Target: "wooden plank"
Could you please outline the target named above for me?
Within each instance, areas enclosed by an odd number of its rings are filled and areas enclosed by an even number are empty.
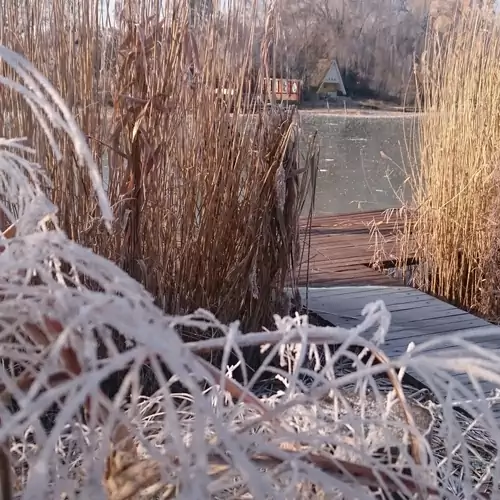
[[[380,299],[384,301],[392,316],[391,326],[383,348],[389,357],[396,357],[405,353],[410,342],[420,345],[444,335],[456,333],[465,339],[483,348],[500,353],[500,328],[440,300],[412,288],[400,286],[337,286],[329,288],[312,288],[308,290],[310,308],[318,314],[334,324],[349,328],[359,324],[362,319],[361,311],[367,303]],[[456,347],[456,343],[450,338],[436,345],[429,346],[424,352],[439,354]],[[475,395],[477,393],[466,373],[452,374],[454,381],[462,384]],[[480,386],[485,395],[493,389],[493,384],[481,381]],[[425,382],[425,378],[409,369],[409,373]],[[301,290],[303,300],[305,300],[305,290]],[[497,414],[500,421],[500,404]],[[452,349],[449,355],[453,355]]]
[[[305,266],[307,257],[309,254],[309,261],[321,264],[331,262],[347,263],[352,261],[356,264],[369,266],[375,260],[381,259],[395,260],[402,255],[401,249],[396,246],[392,247],[387,244],[383,249],[364,247],[366,248],[352,249],[350,247],[342,248],[334,248],[317,246],[309,253],[304,252],[304,260],[301,265]],[[377,256],[374,255],[377,251]]]
[[[353,284],[362,285],[378,283],[379,284],[388,284],[388,282],[382,279],[372,279],[368,277],[339,277],[335,275],[324,278],[319,278],[314,281],[315,286],[320,286],[329,287],[333,284]],[[305,279],[299,282],[299,285],[303,286],[307,283]]]
[[[388,340],[391,346],[403,347],[405,350],[409,342],[414,341],[421,343],[435,339],[437,335],[445,335],[454,333],[458,333],[464,335],[470,335],[466,332],[475,331],[476,338],[472,338],[469,340],[480,342],[486,341],[491,338],[493,334],[482,325],[478,326],[474,321],[463,321],[464,316],[455,316],[447,319],[447,321],[433,327],[424,328],[418,323],[409,323],[404,326],[392,321],[388,336]],[[322,311],[318,311],[310,305],[310,309],[335,325],[346,328],[351,328],[357,326],[363,319],[359,318],[350,317],[346,314],[326,313]]]
[[[466,311],[454,307],[440,301],[434,302],[431,297],[429,300],[419,300],[412,309],[419,309],[418,316],[416,320],[422,328],[438,324],[437,322],[451,321],[450,314],[455,315],[467,315],[476,326],[485,326],[489,324],[483,320],[472,315]],[[383,296],[374,295],[365,299],[354,299],[350,302],[332,301],[321,300],[313,295],[309,295],[309,301],[318,310],[327,312],[332,310],[336,313],[342,313],[351,317],[357,317],[361,318],[360,313],[365,305],[378,299],[386,301]],[[391,312],[393,321],[394,322],[404,321],[406,323],[411,321],[408,315],[408,308],[403,304],[386,304],[387,309]],[[425,315],[427,311],[440,311],[441,315],[438,319],[433,316],[432,321]],[[420,310],[425,309],[425,311]]]
[[[423,344],[429,341],[435,340],[437,336],[456,334],[470,342],[489,349],[496,346],[500,349],[500,330],[495,333],[490,332],[481,335],[482,326],[477,329],[473,328],[466,330],[449,329],[445,331],[432,333],[423,335],[420,330],[407,329],[398,331],[390,330],[387,340],[388,350],[392,351],[396,349],[403,353],[407,348],[410,342],[414,342],[417,344]],[[456,346],[456,342],[451,339],[445,339],[436,346],[428,348],[434,352],[443,349],[449,349]],[[477,339],[471,332],[475,330],[477,334]]]
[[[365,253],[369,251],[373,252],[377,247],[389,248],[393,247],[398,249],[400,247],[399,243],[390,237],[387,238],[383,245],[370,240],[368,237],[364,236],[361,238],[345,238],[341,236],[332,235],[327,237],[316,237],[311,239],[311,250],[319,251],[320,249],[323,253],[336,254],[349,250],[353,253],[356,252]]]
[[[374,231],[371,227],[365,226],[361,227],[357,226],[347,227],[335,227],[337,226],[308,228],[301,229],[299,234],[305,238],[314,237],[318,238],[323,237],[323,238],[328,237],[343,236],[345,240],[347,236],[358,237],[369,235],[375,237],[375,235],[398,235],[397,228],[392,225],[379,225]]]
[[[319,242],[330,242],[335,240],[347,242],[352,241],[375,241],[376,236],[371,234],[369,231],[352,230],[344,228],[340,228],[336,230],[332,229],[327,232],[313,232],[309,234],[301,234],[304,240],[313,239]],[[401,236],[397,235],[391,230],[387,230],[386,233],[387,234],[386,238],[401,239]]]
[[[309,288],[309,295],[320,298],[331,297],[337,300],[341,299],[343,297],[355,298],[360,297],[365,297],[387,295],[389,291],[396,296],[402,296],[427,297],[425,293],[413,288],[405,286],[398,285],[393,287],[379,286],[366,286],[362,287],[352,286],[334,286],[327,290],[322,289],[317,290],[313,287]],[[304,288],[301,292],[305,292]]]
[[[312,248],[316,249],[321,248],[323,251],[327,249],[334,253],[341,249],[351,248],[353,250],[366,250],[366,248],[383,247],[401,247],[400,239],[390,235],[384,238],[384,241],[372,239],[369,235],[361,235],[357,234],[347,238],[342,233],[341,235],[315,236],[311,238]]]
[[[299,286],[304,286],[309,278],[309,284],[316,287],[323,284],[338,285],[363,285],[376,284],[389,286],[393,284],[398,284],[398,281],[388,276],[368,268],[364,269],[354,268],[332,270],[330,272],[310,270],[308,278],[306,270],[300,273],[298,279]]]
[[[316,261],[316,259],[311,259],[309,263],[309,269],[314,268],[318,270],[328,271],[331,270],[340,270],[348,268],[355,268],[366,271],[368,275],[371,270],[376,271],[378,273],[380,272],[369,265],[369,257],[367,256],[348,257],[343,259],[332,256],[331,258],[320,261]],[[301,268],[308,269],[304,263]]]
[[[381,295],[389,297],[410,299],[422,299],[426,300],[429,296],[417,289],[405,286],[396,286],[392,287],[380,286],[368,286],[364,287],[346,286],[337,286],[331,287],[328,291],[322,290],[315,291],[317,290],[314,288],[309,288],[309,293],[313,294],[319,298],[330,297],[340,300],[344,297],[354,298],[359,297],[368,297],[372,295]]]
[[[374,210],[372,211],[365,211],[337,214],[325,214],[327,213],[317,214],[312,216],[312,221],[318,223],[334,221],[364,221],[368,220],[385,221],[397,221],[397,213],[393,211],[390,215],[387,211],[379,210]],[[305,223],[309,220],[307,216],[304,216],[300,218],[301,223]]]
[[[425,317],[426,319],[433,318],[440,318],[463,314],[467,315],[467,312],[444,303],[436,303],[432,298],[429,300],[420,302],[415,304],[410,302],[399,304],[386,305],[388,310],[391,312],[394,319],[401,317],[407,322],[420,321]],[[361,300],[359,303],[353,303],[342,309],[348,314],[352,314],[359,310],[359,305],[366,302]],[[379,300],[383,300],[385,304],[385,299],[382,295]]]
[[[328,288],[334,285],[357,285],[361,286],[371,284],[390,285],[391,283],[390,278],[379,277],[359,276],[350,276],[345,274],[341,275],[334,274],[324,277],[315,278],[313,280],[309,280],[309,284],[314,281],[314,286],[319,287],[324,286],[322,287]],[[305,286],[308,281],[306,277],[300,278],[297,281],[298,286]]]
[[[419,322],[423,320],[446,318],[459,315],[468,315],[467,312],[456,308],[447,303],[430,296],[424,294],[420,292],[415,294],[410,293],[407,295],[399,293],[394,297],[386,289],[367,295],[361,295],[337,296],[333,297],[323,296],[321,300],[317,299],[310,293],[310,304],[314,301],[318,308],[340,312],[349,316],[354,316],[359,315],[361,311],[366,304],[375,300],[383,300],[387,308],[392,314],[394,322],[404,321],[406,323]],[[411,300],[414,296],[415,300]]]
[[[311,250],[314,250],[314,252],[326,255],[345,255],[347,251],[351,255],[363,255],[370,254],[370,258],[374,254],[375,250],[378,250],[379,246],[371,243],[366,239],[363,239],[359,241],[350,241],[348,245],[337,245],[338,240],[333,236],[330,241],[325,241],[321,242],[316,240],[311,243],[312,247]],[[399,249],[398,245],[390,242],[380,246],[383,250],[388,249]]]
[[[386,211],[372,211],[347,214],[314,216],[309,222],[307,218],[301,219],[301,238],[304,251],[301,256],[302,264],[298,283],[307,283],[311,285],[319,285],[349,283],[347,274],[337,274],[348,269],[352,278],[350,284],[375,283],[390,285],[402,284],[402,280],[385,276],[368,266],[374,259],[376,253],[385,258],[394,258],[402,253],[402,244],[399,237],[394,233],[397,229],[396,217],[387,217]],[[381,238],[371,233],[371,227],[376,223],[377,231],[382,233]],[[307,278],[306,264],[309,261],[309,273]],[[353,273],[355,265],[359,266]]]
[[[442,335],[474,329],[485,328],[481,325],[478,326],[474,321],[467,322],[463,320],[468,316],[460,314],[446,318],[446,321],[432,327],[423,328],[419,322],[409,322],[401,324],[392,319],[391,326],[388,334],[390,342],[396,345],[402,345],[407,346],[409,342],[417,340],[419,343],[436,338],[436,335]],[[327,313],[317,310],[311,302],[308,308],[332,323],[343,328],[351,328],[356,326],[364,319],[360,317],[350,316],[347,312],[337,313]],[[492,335],[486,331],[484,335],[489,337]],[[482,337],[477,339],[478,341],[485,339]],[[482,332],[478,331],[478,337]],[[465,327],[461,329],[462,324]],[[371,332],[366,335],[370,336]],[[434,317],[433,321],[437,320]]]
[[[329,214],[325,213],[314,216],[314,220],[319,219],[319,220],[324,219],[329,219],[333,217],[339,219],[343,217],[347,217],[350,219],[361,218],[365,218],[369,216],[381,216],[384,212],[381,210],[374,210],[370,211],[365,211],[347,212],[342,214],[336,215]],[[306,217],[303,218],[306,219]]]
[[[401,280],[396,279],[389,275],[378,271],[369,266],[361,265],[351,262],[346,264],[343,266],[337,266],[333,264],[327,267],[323,267],[312,265],[307,269],[304,268],[300,270],[300,275],[305,276],[308,274],[311,276],[336,276],[340,274],[346,275],[350,273],[350,274],[359,276],[363,275],[367,277],[378,277],[382,279],[389,280],[392,284],[397,285],[403,284]],[[313,282],[309,286],[315,286]]]
[[[335,304],[335,308],[345,311],[352,311],[360,304],[364,303],[365,304],[377,300],[383,300],[387,308],[392,312],[405,310],[409,307],[418,308],[428,308],[436,304],[431,296],[405,296],[405,294],[400,293],[394,296],[390,295],[374,295],[370,298],[364,297],[339,296],[334,300]],[[331,306],[331,299],[321,300],[315,298],[318,305],[324,308],[325,307]],[[449,307],[449,304],[443,303],[442,304]]]
[[[394,282],[398,281],[393,278],[370,267],[362,264],[350,263],[341,267],[337,267],[333,265],[327,268],[315,267],[313,263],[308,268],[304,265],[300,268],[299,272],[304,275],[308,273],[311,274],[318,274],[335,275],[344,273],[345,274],[349,273],[355,275],[375,276],[389,278]]]
[[[354,267],[361,269],[371,268],[368,256],[351,256],[343,258],[337,257],[333,255],[327,257],[320,255],[310,258],[308,265],[304,262],[301,267],[304,269],[310,268],[314,266],[321,269],[345,268]]]
[[[372,231],[381,231],[388,230],[400,232],[404,230],[404,225],[396,222],[378,221],[374,220],[374,219],[361,221],[349,220],[340,221],[331,219],[333,220],[318,223],[314,220],[311,225],[303,224],[299,224],[299,229],[302,234],[305,234],[317,232],[319,233],[326,232],[330,230],[336,231],[341,230],[356,232],[357,230],[368,233]]]
[[[341,220],[336,217],[330,217],[328,220],[326,219],[319,221],[314,218],[310,224],[299,222],[299,228],[301,232],[306,233],[310,231],[320,231],[332,229],[359,229],[367,231],[377,228],[378,229],[391,228],[392,230],[403,229],[404,225],[394,220],[390,221],[371,219],[358,220],[352,219],[345,219]]]
[[[328,290],[322,289],[318,290],[314,288],[309,288],[309,297],[314,298],[320,308],[333,300],[335,307],[346,307],[342,304],[347,303],[347,307],[352,311],[352,303],[359,301],[367,303],[374,300],[382,299],[390,311],[404,310],[406,307],[391,307],[394,306],[403,306],[407,304],[416,308],[421,307],[420,302],[426,302],[426,305],[441,305],[446,309],[456,309],[454,306],[440,299],[427,294],[414,288],[401,286],[386,286],[382,287],[378,286],[354,287],[350,286],[345,287],[336,286]],[[490,323],[478,318],[476,319],[486,325]],[[300,292],[305,293],[305,288]]]
[[[396,220],[396,212],[393,212],[392,216],[388,217],[389,211],[377,210],[372,211],[354,212],[336,215],[326,214],[321,214],[313,216],[312,219],[313,223],[319,224],[324,223],[331,224],[332,221],[338,223],[342,222],[365,221],[369,221],[374,220],[379,221]],[[306,224],[308,219],[306,215],[306,217],[301,218],[301,223]]]
[[[374,245],[367,243],[360,243],[360,247],[336,247],[328,245],[315,245],[308,254],[310,256],[316,256],[317,260],[356,258],[359,264],[367,264],[374,260],[375,256],[394,260],[395,258],[400,257],[411,258],[415,254],[408,254],[400,245],[396,244],[387,243],[383,245]]]
[[[308,257],[319,262],[333,259],[357,258],[359,264],[368,264],[373,261],[375,257],[380,258],[380,257],[395,260],[398,256],[408,258],[414,257],[414,253],[410,254],[399,244],[392,244],[388,243],[384,245],[378,245],[361,242],[359,247],[352,247],[351,244],[344,246],[316,245],[308,251],[304,251],[304,258]]]
[[[355,314],[363,309],[364,305],[374,300],[383,300],[395,320],[400,317],[406,322],[412,322],[414,317],[416,321],[420,321],[431,318],[442,318],[459,314],[463,314],[467,315],[468,313],[449,304],[441,301],[430,296],[427,296],[427,300],[423,300],[415,301],[407,300],[401,303],[391,303],[392,296],[380,294],[379,296],[374,296],[370,299],[363,297],[352,297],[343,300],[339,298],[335,304],[335,308],[340,309],[345,313],[351,315]]]
[[[390,285],[390,282],[385,280],[382,278],[378,279],[367,277],[340,277],[336,275],[323,278],[316,278],[314,281],[314,286],[319,287],[323,287],[328,288],[334,285],[352,285],[352,284],[361,286],[369,284],[373,284]],[[306,278],[297,280],[297,286],[305,286],[307,283]]]
[[[414,289],[403,287],[384,287],[373,286],[369,287],[336,287],[329,289],[310,289],[308,295],[309,307],[332,322],[341,326],[353,326],[362,320],[361,313],[362,308],[368,303],[381,298],[386,305],[392,316],[391,339],[402,338],[406,331],[410,337],[416,336],[427,337],[434,333],[441,333],[474,328],[476,337],[480,332],[476,329],[481,328],[491,329],[491,325],[486,321]],[[301,290],[302,295],[305,301],[305,290]],[[406,302],[410,303],[410,311],[406,306]],[[413,306],[411,303],[413,297]]]
[[[436,318],[428,318],[412,322],[402,321],[398,318],[392,317],[393,325],[392,330],[394,333],[411,329],[417,329],[422,335],[433,334],[444,334],[444,333],[485,327],[485,325],[480,322],[481,320],[465,312],[460,313],[452,316],[448,315],[444,317]]]
[[[304,259],[302,263],[304,268],[306,265],[308,255],[309,257],[309,263],[314,263],[318,265],[324,265],[333,262],[340,264],[349,265],[349,263],[367,266],[371,266],[374,261],[395,260],[404,256],[399,247],[386,246],[382,249],[376,248],[369,248],[353,250],[349,248],[344,249],[331,249],[327,247],[317,247],[309,253],[304,255]]]
[[[338,265],[356,265],[369,267],[374,260],[375,252],[375,248],[371,251],[367,249],[363,251],[359,250],[355,251],[351,251],[348,249],[343,253],[341,249],[337,252],[327,249],[316,248],[314,253],[309,259],[309,264],[324,265],[335,263]],[[397,258],[398,253],[391,250],[388,254],[386,251],[382,258],[395,259]],[[302,264],[304,268],[307,264],[303,262]]]
[[[311,253],[319,253],[327,255],[335,255],[344,254],[349,251],[351,255],[366,254],[370,254],[370,259],[376,251],[387,254],[395,251],[399,253],[407,248],[397,241],[387,238],[385,242],[381,244],[364,239],[360,239],[359,241],[347,241],[345,244],[335,237],[331,237],[331,241],[326,241],[322,242],[315,240],[311,242]],[[412,258],[413,254],[408,256]]]
[[[337,295],[344,296],[350,295],[357,296],[366,296],[372,294],[379,294],[384,291],[388,287],[373,285],[375,286],[371,286],[366,286],[361,287],[351,286],[335,286],[328,289],[309,287],[309,294],[319,298],[327,296],[336,297]],[[413,293],[414,289],[404,286],[397,285],[393,287],[394,293]],[[300,291],[305,293],[305,288]],[[423,293],[416,290],[414,290],[418,293]]]
[[[328,244],[316,244],[313,248],[313,255],[323,258],[317,260],[340,259],[357,258],[359,264],[364,264],[368,263],[373,259],[375,252],[383,252],[386,254],[395,252],[400,254],[400,246],[387,244],[383,248],[372,245],[366,242],[357,247],[346,246],[344,247],[335,247]]]
[[[406,352],[409,343],[413,341],[411,336],[407,336],[403,338],[392,338],[392,334],[388,336],[386,349],[385,347],[384,350],[388,355],[396,355],[398,356]],[[500,353],[500,328],[498,333],[499,337],[495,339],[495,335],[482,336],[475,339],[471,336],[467,336],[468,341],[477,345],[482,348]],[[438,353],[456,347],[456,343],[451,341],[446,340],[439,344],[439,346],[433,346],[418,352],[427,352]],[[422,344],[430,340],[434,340],[437,334],[432,334],[430,335],[420,337],[418,343]],[[459,331],[445,332],[447,333],[456,333],[460,335],[466,334],[458,330]],[[410,329],[407,333],[413,333]]]
[[[334,262],[327,264],[319,265],[315,265],[315,263],[310,263],[309,269],[303,267],[303,271],[304,275],[308,271],[313,274],[323,274],[328,275],[335,274],[343,272],[353,272],[357,274],[364,274],[369,277],[372,273],[376,273],[378,275],[384,273],[380,273],[376,270],[364,265],[365,264],[359,264],[353,260],[354,261],[344,262],[344,265],[337,264]]]

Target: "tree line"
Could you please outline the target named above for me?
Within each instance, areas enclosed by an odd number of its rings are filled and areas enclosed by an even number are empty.
[[[235,73],[245,58],[246,48],[235,45],[234,40],[248,40],[251,32],[254,41],[253,62],[251,74],[254,78],[261,67],[263,42],[272,31],[272,42],[265,55],[268,67],[274,66],[277,77],[303,79],[306,89],[313,84],[321,61],[337,59],[348,94],[353,97],[376,98],[411,103],[416,99],[416,69],[425,48],[426,35],[430,31],[449,32],[464,10],[479,4],[492,9],[495,0],[286,0],[264,0],[256,11],[255,3],[244,0],[226,0],[240,2],[237,15],[242,18],[237,27],[228,10],[216,8],[214,0],[189,0],[192,12],[193,31],[199,31],[202,24],[212,20],[222,33],[229,30],[228,42],[230,49],[221,51],[220,57],[228,57],[229,53],[235,62]],[[116,43],[109,44],[109,39],[117,38],[117,28],[108,31],[105,60],[113,62],[116,49]],[[133,10],[130,3],[115,1],[115,12],[119,12],[122,2],[128,7],[124,9],[130,17]],[[137,12],[138,19],[145,16]],[[231,17],[231,23],[226,22]]]
[[[412,101],[415,96],[415,67],[424,49],[426,33],[430,30],[449,31],[464,9],[480,2],[471,0],[293,0],[281,3],[277,19],[276,42],[277,71],[285,77],[304,79],[306,86],[312,82],[319,60],[336,58],[344,78],[344,82],[349,94],[353,96],[374,97],[399,101]],[[486,0],[491,8],[494,2]]]

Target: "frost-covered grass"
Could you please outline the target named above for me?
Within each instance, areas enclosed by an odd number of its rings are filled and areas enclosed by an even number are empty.
[[[59,228],[55,207],[45,198],[43,183],[55,182],[35,160],[35,152],[19,150],[13,142],[3,142],[0,151],[0,179],[5,217],[15,226],[5,233],[0,256],[0,345],[4,366],[1,371],[0,442],[8,443],[0,464],[3,493],[28,499],[67,498],[153,499],[158,498],[276,498],[374,498],[377,489],[393,495],[447,498],[475,498],[496,490],[499,426],[478,381],[485,378],[497,386],[500,379],[500,359],[497,352],[480,349],[458,335],[444,336],[433,342],[435,347],[448,347],[429,354],[422,345],[395,359],[388,360],[383,353],[384,340],[390,335],[390,315],[381,301],[366,305],[363,322],[353,330],[311,326],[306,317],[275,317],[274,329],[242,335],[238,321],[226,325],[204,309],[184,316],[169,316],[156,306],[150,293],[114,264],[71,240]],[[68,110],[45,79],[22,58],[2,47],[0,54],[21,76],[24,86],[17,88],[34,108],[42,127],[45,120],[60,127],[81,154],[80,168],[90,171],[95,197],[109,223],[113,216],[87,145]],[[283,390],[265,395],[251,389],[261,373],[248,373],[243,385],[231,378],[228,363],[230,352],[244,368],[243,346],[259,346],[266,358],[258,372],[272,371]],[[161,387],[153,397],[140,396],[141,371],[146,363]],[[102,391],[101,382],[119,370],[124,376],[118,393],[111,399]],[[180,335],[183,328],[199,331],[219,331],[220,337],[184,343]],[[47,435],[38,418],[56,401],[61,406]],[[404,372],[409,370],[427,383],[430,391],[417,391],[405,383]],[[199,356],[208,352],[221,352],[221,367],[215,367]],[[126,349],[118,352],[111,332],[119,332],[126,340]],[[456,371],[468,373],[472,387],[452,377]],[[15,480],[10,489],[4,478],[12,466]],[[173,392],[176,381],[181,381],[188,394]],[[8,410],[10,398],[17,400],[17,411]],[[366,348],[360,356],[353,353],[352,346]],[[55,148],[58,142],[44,128]],[[458,402],[468,414],[455,409]],[[107,355],[98,352],[104,345]]]

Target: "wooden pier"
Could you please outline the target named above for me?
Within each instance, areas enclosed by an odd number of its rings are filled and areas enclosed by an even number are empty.
[[[314,217],[311,224],[309,253],[306,241],[299,283],[303,288],[301,294],[303,301],[307,300],[306,307],[338,326],[350,328],[360,323],[363,319],[361,312],[365,305],[376,300],[383,300],[392,317],[389,334],[383,347],[389,358],[403,355],[411,341],[417,345],[437,339],[451,333],[458,333],[483,348],[500,350],[500,328],[465,311],[404,284],[401,280],[393,278],[370,266],[374,256],[375,244],[370,235],[370,224],[375,222],[383,239],[385,256],[397,252],[397,243],[394,234],[394,221],[388,220],[381,211],[337,216],[324,216]],[[466,373],[454,374],[454,379],[466,385],[474,393],[478,393]],[[430,353],[454,346],[439,344],[425,350]],[[480,383],[482,390],[486,393],[495,388],[489,383]],[[495,412],[500,420],[500,404],[495,404]],[[484,395],[478,394],[481,399]]]
[[[303,286],[331,286],[344,284],[355,285],[402,285],[401,281],[390,277],[371,266],[377,248],[377,240],[371,236],[371,226],[376,225],[378,235],[382,236],[383,244],[379,238],[378,243],[383,249],[383,254],[395,260],[399,252],[395,233],[396,217],[389,217],[382,211],[367,212],[332,216],[314,216],[308,229],[305,218],[302,222],[302,232],[305,237],[304,246],[304,252],[299,279],[299,284]]]

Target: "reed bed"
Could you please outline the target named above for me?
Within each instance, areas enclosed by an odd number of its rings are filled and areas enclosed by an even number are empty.
[[[451,30],[439,33],[429,29],[426,45],[417,69],[420,83],[419,90],[422,104],[414,165],[409,167],[409,180],[412,190],[412,200],[398,215],[399,222],[397,230],[401,245],[401,253],[398,267],[404,268],[413,256],[419,264],[411,270],[415,286],[496,321],[500,318],[498,295],[500,274],[498,217],[500,202],[498,187],[500,150],[500,68],[498,64],[500,53],[500,21],[488,9],[470,8],[457,14]]]
[[[0,273],[0,489],[3,499],[102,498],[117,500],[272,498],[279,500],[314,498],[495,498],[498,481],[499,428],[492,405],[498,402],[498,393],[487,398],[479,384],[484,379],[500,387],[499,354],[475,347],[465,333],[449,335],[433,341],[435,352],[430,354],[428,342],[392,360],[383,353],[383,341],[390,332],[390,315],[381,300],[365,306],[363,321],[353,329],[310,326],[307,316],[274,317],[274,328],[243,333],[240,322],[226,324],[202,308],[189,315],[167,315],[143,286],[109,260],[72,240],[60,229],[56,208],[46,195],[54,183],[20,139],[0,139],[0,184],[5,216],[12,225],[1,234]],[[84,135],[65,104],[45,79],[22,57],[0,46],[0,58],[16,72],[23,86],[2,79],[2,83],[21,92],[55,152],[63,134],[78,153],[77,168],[90,177],[89,199],[94,199],[108,231],[113,231],[113,212]],[[235,365],[245,366],[244,347],[256,347],[264,356],[256,374],[247,374],[241,384],[231,376]],[[145,397],[140,394],[141,372],[146,361],[160,384],[154,396]],[[271,367],[282,388],[267,395],[254,390],[260,374]],[[40,424],[40,417],[54,403],[61,407],[49,433]],[[103,391],[103,383],[113,373],[122,372],[120,387],[113,397]],[[216,337],[183,341],[184,328],[221,333]],[[220,366],[206,362],[203,354],[216,351],[223,353]],[[127,344],[120,353],[114,344],[113,332],[119,330]],[[417,388],[406,373],[408,368],[429,386]],[[182,379],[188,394],[178,394],[173,385]],[[455,372],[466,372],[472,381],[453,378]],[[44,123],[59,127],[57,136]],[[236,363],[228,362],[232,352]]]
[[[11,135],[26,135],[40,155],[52,180],[49,197],[59,208],[59,223],[69,237],[116,263],[151,292],[160,307],[172,314],[207,308],[228,322],[240,318],[245,331],[272,324],[273,313],[287,314],[289,305],[284,294],[285,281],[297,275],[299,262],[298,222],[315,165],[298,157],[298,121],[292,109],[254,110],[246,92],[250,76],[258,73],[254,66],[256,4],[244,7],[241,2],[229,3],[226,10],[204,14],[193,10],[189,1],[154,2],[147,0],[123,2],[111,22],[100,1],[36,1],[26,13],[25,6],[13,2],[1,10],[1,43],[26,56],[59,91],[84,132],[105,184],[115,218],[111,235],[103,227],[99,206],[91,194],[91,179],[87,173],[75,167],[75,152],[70,141],[61,136],[61,159],[55,158],[46,138],[35,125],[36,118],[18,94],[4,89],[0,105],[9,119],[0,130]],[[267,71],[268,45],[273,36],[270,28],[260,49],[263,71]],[[215,88],[225,86],[236,92],[224,102]],[[242,107],[256,113],[238,114]]]

